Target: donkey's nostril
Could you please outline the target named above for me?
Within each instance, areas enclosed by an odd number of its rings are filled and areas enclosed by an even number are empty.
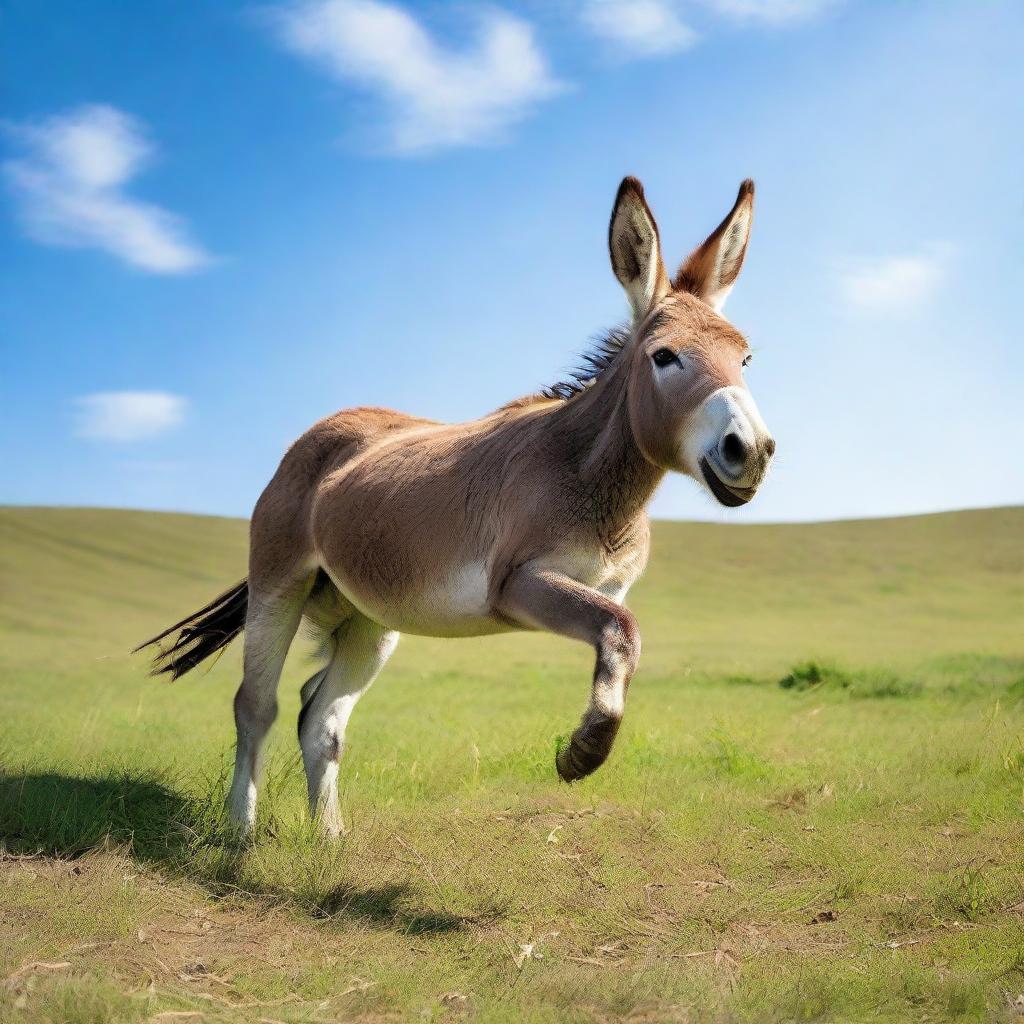
[[[732,464],[738,464],[743,462],[746,456],[747,451],[746,446],[738,434],[731,432],[724,437],[721,443],[721,453],[726,462]]]
[[[776,441],[770,437],[765,442],[764,447],[768,457],[772,457],[775,453],[776,449]]]

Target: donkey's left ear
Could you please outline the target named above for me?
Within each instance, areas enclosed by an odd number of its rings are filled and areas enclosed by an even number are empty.
[[[744,260],[749,239],[753,213],[754,183],[748,178],[740,186],[736,201],[731,211],[710,236],[682,264],[673,283],[676,289],[694,294],[709,304],[717,311],[721,309],[738,276]]]
[[[609,250],[614,273],[627,294],[637,323],[644,319],[661,299],[672,290],[661,256],[659,234],[655,220],[646,202],[641,182],[633,177],[626,177],[619,186],[609,226]]]

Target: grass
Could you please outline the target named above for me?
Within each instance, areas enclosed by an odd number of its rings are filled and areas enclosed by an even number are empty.
[[[309,830],[294,732],[298,685],[311,671],[308,651],[295,651],[285,675],[256,842],[239,846],[220,819],[232,745],[230,705],[238,674],[238,650],[175,685],[149,679],[129,648],[244,574],[246,524],[233,520],[96,510],[0,509],[0,967],[0,1020],[41,1021],[695,1021],[703,1022],[1018,1020],[1024,1003],[1024,649],[1024,509],[1002,509],[885,521],[774,527],[656,524],[651,568],[630,599],[644,633],[644,654],[615,754],[598,775],[571,788],[556,783],[552,752],[582,711],[591,670],[588,651],[534,634],[450,642],[409,637],[354,715],[341,777],[347,837],[327,845]]]
[[[779,681],[781,688],[799,691],[808,691],[822,689],[846,691],[849,696],[859,698],[908,697],[920,695],[924,690],[919,680],[905,678],[886,670],[864,670],[852,672],[830,664],[821,664],[814,660],[796,666]]]

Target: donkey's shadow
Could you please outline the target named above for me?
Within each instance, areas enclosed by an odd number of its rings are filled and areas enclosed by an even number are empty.
[[[224,827],[211,825],[220,816],[194,799],[186,798],[157,779],[129,772],[82,778],[53,772],[17,774],[0,770],[0,853],[47,855],[69,859],[109,845],[126,850],[133,859],[199,883],[214,895],[248,893],[254,900],[275,899],[292,901],[295,893],[267,884],[253,884],[251,877],[242,878],[248,846]],[[463,928],[467,920],[443,909],[416,911],[408,907],[409,886],[396,884],[361,887],[344,882],[301,903],[313,918],[355,922],[408,933],[453,932]],[[197,845],[202,846],[205,856],[196,856]]]

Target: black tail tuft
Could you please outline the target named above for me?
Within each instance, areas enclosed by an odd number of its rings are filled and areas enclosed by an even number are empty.
[[[169,673],[174,680],[186,673],[210,656],[228,645],[244,628],[248,602],[248,582],[244,578],[239,584],[220,595],[207,605],[136,648],[133,654],[153,645],[159,646],[153,661],[152,674]],[[176,632],[179,636],[165,649],[158,643]]]

